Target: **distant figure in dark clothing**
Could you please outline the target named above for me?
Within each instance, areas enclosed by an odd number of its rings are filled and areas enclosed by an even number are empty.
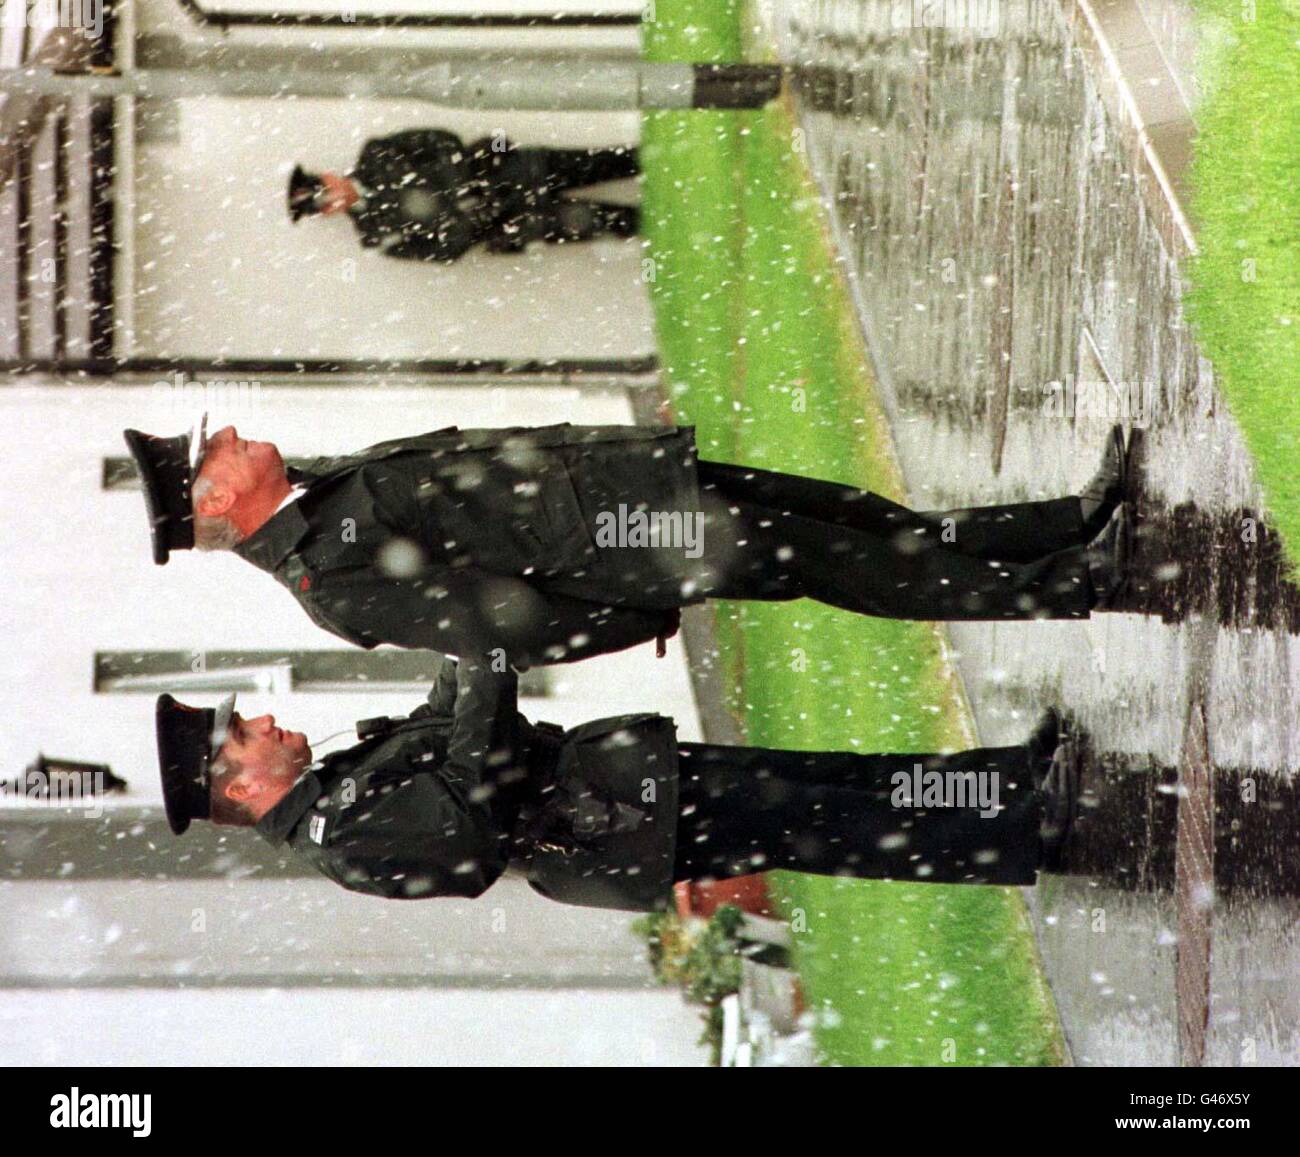
[[[306,216],[346,213],[357,228],[363,246],[379,248],[387,257],[450,263],[481,242],[493,253],[521,252],[532,240],[552,243],[586,241],[602,235],[635,236],[639,229],[638,208],[565,195],[576,189],[634,176],[639,172],[636,149],[621,146],[592,149],[520,148],[500,135],[464,144],[453,132],[429,129],[405,131],[367,142],[354,169],[349,174],[311,174],[296,166],[288,187],[288,208],[294,223]]]

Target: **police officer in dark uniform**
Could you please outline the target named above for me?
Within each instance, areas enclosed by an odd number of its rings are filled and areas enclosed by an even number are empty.
[[[1110,605],[1126,578],[1125,450],[1118,426],[1095,478],[1079,497],[921,514],[865,491],[809,478],[697,460],[692,427],[570,426],[537,428],[442,430],[287,471],[274,445],[247,441],[227,426],[195,452],[192,440],[125,432],[143,478],[156,562],[194,546],[227,547],[279,580],[322,628],[364,648],[386,643],[467,657],[500,653],[512,667],[571,661],[672,634],[681,607],[711,598],[781,600],[807,597],[857,613],[909,620],[1081,618]],[[651,515],[666,516],[657,542],[633,536]]]
[[[586,149],[522,148],[500,136],[463,144],[457,135],[440,129],[406,130],[367,142],[354,169],[349,174],[312,174],[297,165],[288,185],[288,209],[294,223],[307,216],[346,213],[356,227],[363,247],[375,247],[389,257],[435,262],[452,262],[480,242],[492,253],[516,252],[537,240],[553,243],[584,241],[607,234],[626,237],[638,233],[640,212],[634,207],[568,195],[577,189],[634,176],[639,172],[636,149],[621,147]]]
[[[359,743],[313,763],[304,737],[276,726],[273,717],[245,720],[234,711],[233,696],[215,710],[189,707],[164,694],[157,705],[157,735],[166,814],[178,836],[194,818],[254,827],[275,846],[287,845],[324,875],[350,890],[391,898],[480,895],[509,868],[522,874],[536,891],[558,901],[593,907],[654,911],[669,904],[671,884],[782,868],[818,874],[926,882],[1031,885],[1040,867],[1065,867],[1078,797],[1078,760],[1068,724],[1050,712],[1024,746],[973,750],[952,755],[871,755],[786,751],[677,742],[672,720],[649,713],[598,720],[567,731],[550,724],[532,724],[517,712],[515,675],[445,660],[427,700],[408,716],[359,723]],[[967,783],[964,805],[915,787],[925,777],[930,784]]]

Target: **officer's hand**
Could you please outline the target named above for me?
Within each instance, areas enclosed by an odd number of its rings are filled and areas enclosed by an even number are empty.
[[[681,617],[680,609],[673,609],[666,613],[666,625],[656,637],[656,658],[665,658],[667,651],[667,640],[679,633]]]

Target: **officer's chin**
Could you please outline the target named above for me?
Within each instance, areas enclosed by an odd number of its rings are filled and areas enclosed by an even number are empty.
[[[290,754],[295,772],[299,772],[311,762],[312,751],[303,732],[286,732],[284,737],[283,744]]]

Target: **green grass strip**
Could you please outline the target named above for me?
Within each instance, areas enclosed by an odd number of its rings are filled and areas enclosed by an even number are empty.
[[[659,345],[680,420],[697,423],[703,455],[833,479],[896,495],[900,486],[847,293],[834,268],[819,202],[784,103],[755,113],[649,113],[643,126],[644,206]],[[798,965],[811,1006],[825,1014],[817,1033],[826,1062],[834,1064],[1058,1064],[1063,1052],[1022,904],[1014,890],[890,884],[781,874],[778,881],[796,933]],[[721,604],[719,637],[736,682],[736,704],[753,745],[870,750],[932,750],[966,745],[966,718],[936,630],[929,625],[861,618],[803,601],[789,604]],[[646,33],[650,59],[739,60],[739,4],[720,4],[706,17],[691,0],[659,1]]]
[[[1190,174],[1190,216],[1201,253],[1191,266],[1190,314],[1201,348],[1213,364],[1218,383],[1254,457],[1270,517],[1283,536],[1292,563],[1300,562],[1300,347],[1300,3],[1263,0],[1248,5],[1239,0],[1195,0],[1202,42],[1197,71],[1209,92],[1196,114],[1198,129]]]

